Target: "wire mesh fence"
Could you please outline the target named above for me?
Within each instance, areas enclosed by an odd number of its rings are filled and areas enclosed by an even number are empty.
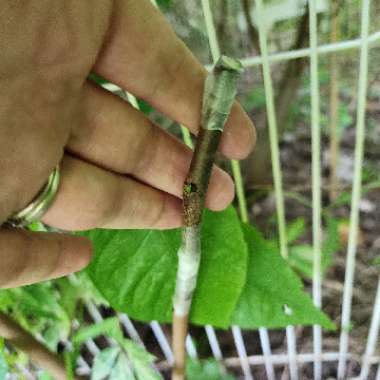
[[[313,367],[314,379],[324,379],[322,369],[324,363],[331,362],[335,363],[338,369],[337,378],[342,379],[347,377],[347,365],[354,357],[349,350],[352,293],[354,285],[355,259],[359,218],[359,206],[361,190],[361,172],[363,157],[365,130],[366,96],[369,49],[380,43],[380,31],[369,34],[370,0],[363,0],[361,7],[361,36],[355,39],[322,45],[318,45],[318,35],[316,1],[309,0],[309,28],[310,34],[309,47],[291,51],[268,53],[268,43],[262,0],[256,0],[256,14],[260,43],[261,56],[242,58],[243,64],[247,70],[254,66],[262,66],[270,139],[281,252],[283,256],[287,257],[287,247],[285,213],[279,145],[271,72],[271,63],[305,57],[310,59],[311,115],[310,123],[312,132],[312,166],[313,244],[314,250],[312,295],[316,306],[322,307],[321,248],[321,142],[318,67],[318,60],[321,55],[355,49],[359,51],[357,110],[353,189],[351,207],[350,226],[343,296],[340,343],[339,350],[332,352],[323,351],[323,335],[320,326],[313,326],[313,348],[311,352],[297,352],[297,331],[293,326],[286,327],[287,352],[272,353],[270,335],[264,327],[259,330],[259,334],[247,339],[238,326],[233,327],[231,331],[237,355],[236,357],[225,357],[218,340],[220,333],[215,331],[212,326],[206,326],[205,331],[213,357],[228,367],[239,368],[245,379],[253,379],[255,372],[257,378],[275,379],[279,375],[274,368],[282,368],[282,378],[298,379],[303,377],[299,373],[299,367],[309,362]],[[373,313],[365,350],[359,360],[361,369],[358,378],[367,379],[371,369],[375,368],[380,359],[376,352],[377,339],[380,323],[380,288],[378,288],[374,302]],[[170,348],[167,329],[163,329],[158,323],[152,322],[150,326],[164,357],[156,366],[163,370],[169,368],[173,362],[173,355]],[[205,19],[211,53],[214,63],[220,55],[220,51],[209,0],[202,0],[202,8]],[[232,169],[237,187],[237,192],[241,216],[244,221],[248,220],[242,186],[239,162],[231,161]],[[131,338],[142,344],[142,340],[126,315],[120,315],[121,320]],[[260,342],[262,355],[247,355],[247,345],[252,344],[251,338]],[[187,341],[188,356],[197,358],[196,348],[189,334]],[[376,379],[380,378],[380,368],[372,374],[376,373]],[[91,314],[97,322],[96,312],[92,310]],[[260,367],[266,371],[257,371],[256,367]]]
[[[262,70],[265,93],[265,101],[268,123],[280,250],[283,257],[288,257],[282,164],[279,146],[278,123],[282,120],[277,120],[272,79],[272,64],[306,57],[310,63],[310,89],[311,113],[310,117],[311,139],[312,215],[313,264],[312,277],[312,293],[314,304],[323,310],[323,285],[321,264],[322,219],[321,121],[319,79],[318,67],[321,56],[356,50],[360,58],[357,70],[357,92],[355,146],[350,220],[345,265],[344,282],[342,286],[342,306],[339,330],[340,334],[339,347],[333,351],[325,349],[323,332],[320,326],[314,326],[308,337],[313,340],[307,351],[299,352],[297,343],[300,336],[307,328],[287,327],[284,332],[277,331],[273,334],[264,327],[255,332],[244,332],[236,325],[229,331],[216,330],[211,326],[191,330],[186,342],[187,354],[192,358],[198,358],[197,347],[191,334],[195,334],[208,342],[210,355],[243,379],[303,379],[305,365],[315,380],[329,378],[324,369],[327,364],[336,368],[338,379],[346,379],[355,373],[358,379],[380,379],[380,356],[376,349],[380,324],[380,278],[377,287],[368,335],[363,337],[365,348],[361,355],[351,352],[350,347],[351,322],[352,304],[355,281],[355,271],[359,224],[363,158],[366,127],[366,105],[369,58],[371,49],[380,46],[380,30],[370,32],[370,0],[362,0],[361,7],[360,35],[353,39],[323,44],[318,44],[317,0],[309,0],[309,47],[279,52],[269,52],[267,30],[265,22],[265,3],[261,0],[254,0],[261,55],[240,58],[246,70],[252,70],[258,67]],[[145,326],[133,321],[125,314],[117,314],[126,335],[138,344],[150,350],[155,346],[154,352],[160,360],[154,366],[163,373],[168,373],[173,363],[173,353],[170,346],[170,328],[154,321]],[[211,55],[214,63],[221,54],[209,0],[201,0]],[[230,161],[236,187],[241,220],[248,222],[248,216],[240,166],[237,161]],[[81,375],[90,375],[92,359],[102,349],[96,341],[88,340],[85,345],[87,356],[79,358],[77,373]],[[88,302],[85,307],[94,324],[103,320],[102,314],[94,303]],[[228,334],[235,346],[225,354],[225,338]],[[279,334],[285,336],[286,344],[279,347],[274,341]],[[105,85],[106,89],[117,92],[122,90],[113,85]],[[34,375],[24,368],[25,378],[32,379]],[[125,94],[129,101],[137,106],[135,99],[129,94]],[[262,354],[252,354],[252,345],[256,347]],[[115,344],[110,340],[106,340],[105,345]],[[183,129],[185,140],[191,142]],[[353,364],[358,367],[352,372]],[[149,336],[149,347],[146,342]],[[229,355],[235,351],[237,355]]]

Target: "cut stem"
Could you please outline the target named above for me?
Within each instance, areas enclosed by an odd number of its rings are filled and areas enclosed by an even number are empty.
[[[184,211],[183,209],[184,223],[181,246],[178,252],[179,259],[174,300],[173,333],[174,366],[171,380],[180,380],[185,378],[185,343],[188,327],[188,321],[192,298],[196,285],[201,253],[200,233],[202,216],[207,190],[212,169],[222,132],[236,94],[236,83],[238,76],[242,69],[240,62],[223,55],[218,61],[206,80],[203,98],[201,127],[189,171],[184,184],[183,193]]]

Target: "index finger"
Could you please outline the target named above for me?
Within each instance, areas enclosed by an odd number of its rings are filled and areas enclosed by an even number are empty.
[[[195,134],[199,128],[203,88],[204,82],[207,72],[181,40],[175,34],[161,13],[151,4],[150,0],[115,0],[115,7],[107,40],[99,55],[94,69],[101,75],[137,96],[145,100],[157,109],[171,118],[188,127]],[[235,103],[225,128],[220,148],[227,157],[238,159],[244,158],[253,148],[255,141],[255,131],[252,123],[239,104]]]
[[[86,238],[58,233],[54,233],[32,232],[14,228],[0,229],[0,288],[7,288],[21,286],[60,277],[81,269],[89,263],[91,256],[91,242]]]

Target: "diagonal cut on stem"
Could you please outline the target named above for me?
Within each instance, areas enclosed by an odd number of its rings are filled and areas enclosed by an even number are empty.
[[[221,56],[206,79],[203,97],[201,126],[189,171],[184,184],[183,193],[184,211],[183,209],[184,225],[182,236],[182,243],[177,255],[179,260],[174,301],[173,330],[173,340],[174,364],[172,376],[172,380],[180,380],[185,378],[185,362],[186,356],[185,343],[188,327],[188,321],[192,298],[196,285],[201,253],[200,233],[203,210],[211,172],[223,129],[236,95],[236,84],[238,77],[242,70],[242,66],[238,60],[225,56]]]

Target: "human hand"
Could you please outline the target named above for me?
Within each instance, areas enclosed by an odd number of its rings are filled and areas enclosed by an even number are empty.
[[[191,159],[191,151],[182,143],[149,121],[146,116],[119,98],[89,82],[86,78],[93,71],[147,102],[171,118],[185,125],[195,134],[198,128],[205,70],[173,32],[161,14],[146,0],[48,1],[38,0],[18,2],[5,0],[0,15],[0,45],[2,56],[0,63],[0,224],[31,201],[43,186],[55,166],[60,163],[61,181],[56,198],[42,220],[48,225],[65,230],[78,230],[94,228],[173,228],[181,225],[181,201],[182,187]],[[25,230],[2,228],[0,232],[0,287],[13,287],[62,276],[80,269],[88,263],[91,255],[91,244],[87,239],[63,234],[29,232]],[[237,102],[233,107],[219,149],[228,158],[242,159],[251,151],[255,142],[254,126]],[[224,171],[214,168],[205,206],[213,210],[223,209],[232,201],[234,193],[232,180]]]

